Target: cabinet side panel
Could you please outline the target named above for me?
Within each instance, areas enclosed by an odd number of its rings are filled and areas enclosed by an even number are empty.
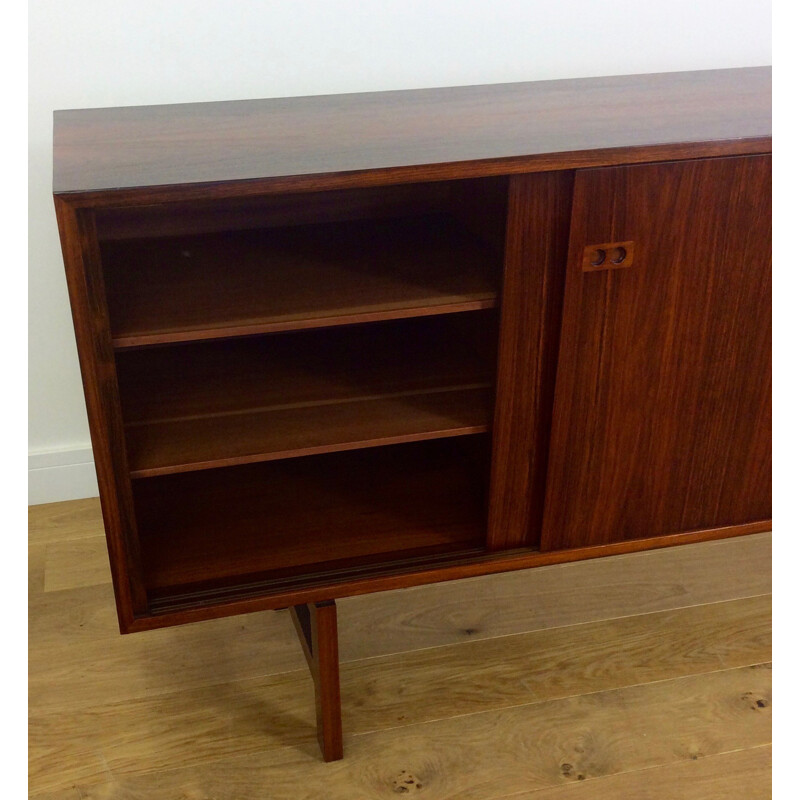
[[[88,416],[91,437],[107,539],[120,628],[124,632],[130,629],[134,617],[146,611],[146,599],[140,576],[138,540],[126,454],[114,355],[111,341],[101,265],[92,212],[75,210],[57,197],[55,202]]]
[[[771,281],[770,156],[752,156],[582,171],[576,177],[542,544],[543,550],[594,545],[753,522],[771,517],[771,378],[770,367]],[[614,243],[627,245],[630,267],[621,255]]]
[[[488,531],[488,548],[494,550],[537,545],[541,520],[563,290],[563,278],[567,252],[573,172],[553,172],[518,176],[510,178],[505,265],[502,299]]]

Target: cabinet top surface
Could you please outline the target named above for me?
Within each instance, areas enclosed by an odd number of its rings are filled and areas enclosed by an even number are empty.
[[[771,67],[758,67],[444,88],[272,99],[56,111],[54,117],[54,194],[90,193],[236,181],[272,181],[289,177],[354,173],[362,175],[389,170],[409,172],[432,165],[463,165],[447,176],[460,177],[490,173],[464,169],[464,163],[550,157],[551,169],[586,165],[579,155],[617,149],[770,138],[771,134]]]

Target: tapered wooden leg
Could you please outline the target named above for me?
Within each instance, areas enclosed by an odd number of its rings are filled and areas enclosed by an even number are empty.
[[[324,761],[333,761],[343,758],[343,749],[339,669],[337,617],[335,600],[291,607],[291,615],[315,684],[317,733]]]

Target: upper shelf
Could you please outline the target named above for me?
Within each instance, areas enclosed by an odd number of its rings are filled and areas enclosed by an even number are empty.
[[[220,197],[226,192],[249,193],[305,187],[322,188],[319,176],[326,176],[328,189],[348,180],[362,185],[581,167],[656,158],[731,155],[771,148],[771,68],[758,67],[371,93],[156,106],[57,111],[54,120],[54,192],[75,204],[104,205],[188,197],[193,188]]]
[[[443,214],[408,218],[313,225],[257,231],[242,231],[193,236],[105,242],[102,249],[112,335],[115,348],[179,342],[340,325],[491,308],[497,305],[500,263],[479,241]]]

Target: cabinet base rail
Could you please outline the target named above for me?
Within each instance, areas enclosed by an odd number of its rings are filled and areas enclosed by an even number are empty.
[[[324,761],[328,762],[343,759],[343,751],[339,666],[337,612],[335,600],[329,600],[292,606],[291,616],[314,682],[316,707],[317,735]]]

